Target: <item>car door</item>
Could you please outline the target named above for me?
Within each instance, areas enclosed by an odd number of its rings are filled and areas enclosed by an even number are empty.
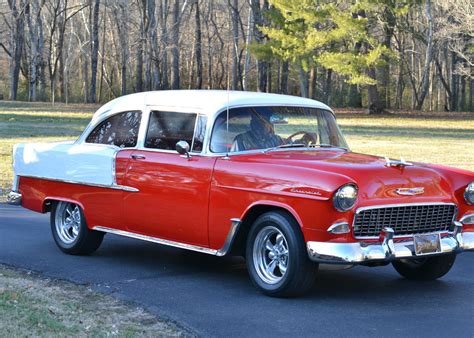
[[[124,194],[124,208],[129,231],[149,236],[201,246],[208,246],[208,210],[210,185],[215,158],[200,155],[206,124],[206,117],[191,113],[163,111],[150,111],[148,126],[143,145],[130,154],[129,166],[126,176],[126,184],[139,190],[139,192]],[[191,157],[179,155],[175,149],[177,141],[187,141],[191,148]]]

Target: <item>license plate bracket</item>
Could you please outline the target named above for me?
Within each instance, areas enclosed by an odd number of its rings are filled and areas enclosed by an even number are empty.
[[[441,241],[440,234],[422,234],[418,235],[414,235],[413,238],[414,243],[415,253],[418,256],[433,254],[441,252]]]

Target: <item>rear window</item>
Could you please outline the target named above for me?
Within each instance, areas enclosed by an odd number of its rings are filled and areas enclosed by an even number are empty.
[[[108,118],[97,126],[86,138],[86,143],[90,143],[114,145],[122,148],[135,147],[137,143],[139,127],[140,127],[141,116],[141,112],[137,111],[131,111],[129,112],[124,112],[116,114]]]

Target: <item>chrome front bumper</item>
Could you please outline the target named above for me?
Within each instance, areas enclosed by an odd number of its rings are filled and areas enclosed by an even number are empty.
[[[23,196],[19,193],[14,191],[11,191],[7,196],[7,203],[11,205],[21,205],[22,197]]]
[[[392,228],[385,228],[381,235],[381,241],[374,243],[357,242],[353,243],[317,242],[311,241],[307,243],[307,249],[309,257],[312,261],[329,264],[357,264],[371,262],[387,262],[395,260],[417,257],[412,240],[394,242],[393,237],[394,234]],[[441,238],[441,251],[431,255],[439,255],[448,253],[474,250],[474,232],[462,232],[462,224],[455,221],[455,231],[448,236]]]

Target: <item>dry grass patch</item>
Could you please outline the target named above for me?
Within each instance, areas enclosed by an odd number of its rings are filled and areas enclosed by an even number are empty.
[[[140,337],[163,336],[185,336],[184,332],[171,323],[159,319],[145,310],[117,300],[109,296],[98,293],[85,286],[80,286],[67,282],[43,278],[33,273],[14,270],[0,265],[0,329],[1,335],[6,337],[47,336],[70,337],[82,336],[101,337]]]

